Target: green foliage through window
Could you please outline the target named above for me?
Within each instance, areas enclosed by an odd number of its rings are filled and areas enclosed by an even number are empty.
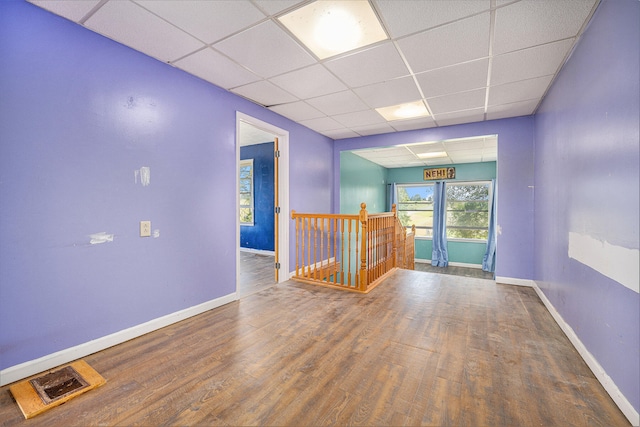
[[[254,183],[253,178],[253,159],[243,160],[240,162],[239,175],[239,201],[240,223],[244,225],[253,225],[254,221],[253,214],[254,213],[253,192]]]
[[[431,237],[433,224],[433,192],[434,188],[433,184],[425,184],[421,185],[397,185],[397,207],[398,217],[403,225],[406,227],[416,226],[416,236],[421,237]]]
[[[488,236],[489,204],[490,183],[474,183],[454,184],[446,183],[447,205],[447,216],[446,223],[447,237],[452,238],[473,239],[486,240]]]
[[[447,205],[446,225],[447,231],[447,237],[453,239],[463,239],[486,240],[488,235],[489,202],[491,189],[491,184],[487,182],[469,182],[465,183],[446,183]],[[434,184],[404,184],[397,186],[397,208],[398,216],[402,224],[407,227],[416,226],[416,237],[432,237],[433,221],[433,198]]]

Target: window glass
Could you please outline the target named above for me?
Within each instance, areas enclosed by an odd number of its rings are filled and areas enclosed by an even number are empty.
[[[488,236],[489,206],[489,199],[491,182],[473,182],[456,184],[446,183],[447,205],[446,226],[447,238],[475,239],[486,240]]]
[[[254,225],[254,216],[253,189],[254,185],[253,176],[253,159],[249,159],[240,161],[239,176],[239,201],[240,223],[243,225]]]
[[[406,185],[397,185],[397,207],[398,217],[403,225],[410,228],[414,224],[416,227],[416,237],[431,237],[433,225],[433,192],[434,188],[433,184],[408,184]]]

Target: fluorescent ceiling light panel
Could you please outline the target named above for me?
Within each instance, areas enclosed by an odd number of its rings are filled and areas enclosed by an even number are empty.
[[[366,46],[388,38],[369,2],[360,0],[318,0],[277,18],[291,32],[321,60],[329,57]]]
[[[435,158],[446,157],[448,156],[446,152],[442,151],[440,152],[432,152],[420,153],[416,154],[417,157],[421,159],[430,158]]]
[[[420,99],[420,101],[411,102],[388,107],[376,108],[376,111],[388,121],[411,119],[416,118],[429,116],[429,113],[424,103]]]

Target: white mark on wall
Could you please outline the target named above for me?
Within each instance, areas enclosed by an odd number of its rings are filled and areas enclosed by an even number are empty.
[[[498,235],[502,235],[502,227],[499,225],[496,226],[496,231]]]
[[[112,242],[114,240],[114,236],[113,234],[109,234],[105,232],[99,232],[101,233],[97,233],[89,235],[90,239],[90,244],[100,244],[108,242]]]
[[[150,168],[148,167],[142,167],[139,169],[134,171],[135,183],[137,184],[139,180],[140,182],[143,186],[148,186],[150,183]]]
[[[607,242],[598,240],[588,235],[571,232],[569,234],[569,241],[568,256],[586,265],[632,290],[640,293],[640,266],[639,262],[640,252],[638,249],[631,249],[613,245]]]
[[[153,232],[153,236],[154,238],[158,238],[160,235],[160,231],[159,229],[155,229]]]

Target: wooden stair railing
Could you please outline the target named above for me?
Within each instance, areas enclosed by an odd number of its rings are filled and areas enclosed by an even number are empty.
[[[298,213],[292,210],[292,218],[295,223],[295,270],[292,278],[296,280],[365,293],[370,291],[397,268],[413,268],[415,227],[412,232],[407,233],[397,217],[394,204],[391,212],[368,214],[365,203],[361,203],[361,212],[357,215]]]

